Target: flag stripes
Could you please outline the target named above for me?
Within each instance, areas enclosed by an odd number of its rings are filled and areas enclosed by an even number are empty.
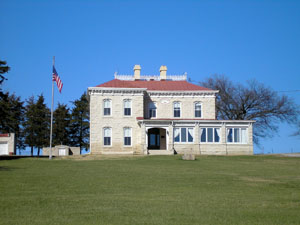
[[[58,74],[54,66],[53,67],[53,79],[51,80],[56,81],[57,86],[60,93],[61,93],[62,88],[63,86],[63,84],[59,76],[58,75]]]

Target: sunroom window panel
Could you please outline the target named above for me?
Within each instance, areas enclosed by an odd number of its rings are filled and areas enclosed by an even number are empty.
[[[227,131],[227,142],[233,142],[233,129],[232,128],[228,128]]]
[[[240,141],[240,129],[238,128],[234,128],[234,141],[235,143],[239,143]]]
[[[247,129],[246,128],[242,128],[241,131],[241,143],[247,143]]]
[[[181,142],[186,142],[187,136],[186,132],[186,128],[181,128]]]
[[[193,142],[193,128],[188,128],[188,142]]]
[[[215,142],[220,142],[220,128],[215,128],[214,130]]]
[[[207,141],[209,142],[213,142],[213,128],[207,128]]]
[[[201,128],[201,142],[206,142],[206,128]]]
[[[180,129],[178,128],[174,128],[174,142],[180,142]]]

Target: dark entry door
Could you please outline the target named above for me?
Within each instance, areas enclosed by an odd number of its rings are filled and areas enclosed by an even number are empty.
[[[148,130],[148,149],[160,149],[160,129],[158,128],[153,128]]]

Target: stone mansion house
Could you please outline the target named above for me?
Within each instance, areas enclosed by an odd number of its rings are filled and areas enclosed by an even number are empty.
[[[152,155],[159,154],[182,154],[186,151],[191,151],[195,154],[244,155],[253,155],[253,140],[252,131],[254,121],[246,120],[216,120],[215,106],[217,90],[213,90],[187,82],[187,75],[167,75],[167,66],[160,66],[160,76],[141,75],[141,69],[140,65],[134,65],[134,75],[121,75],[115,74],[115,79],[88,89],[88,94],[90,105],[90,148],[91,154],[148,154]]]

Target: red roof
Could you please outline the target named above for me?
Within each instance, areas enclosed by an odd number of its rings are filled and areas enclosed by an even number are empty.
[[[102,84],[101,84],[95,87],[119,88],[146,88],[147,90],[158,91],[211,91],[211,89],[210,89],[193,84],[186,81],[171,81],[167,80],[159,81],[147,81],[143,80],[127,81],[115,79]]]

